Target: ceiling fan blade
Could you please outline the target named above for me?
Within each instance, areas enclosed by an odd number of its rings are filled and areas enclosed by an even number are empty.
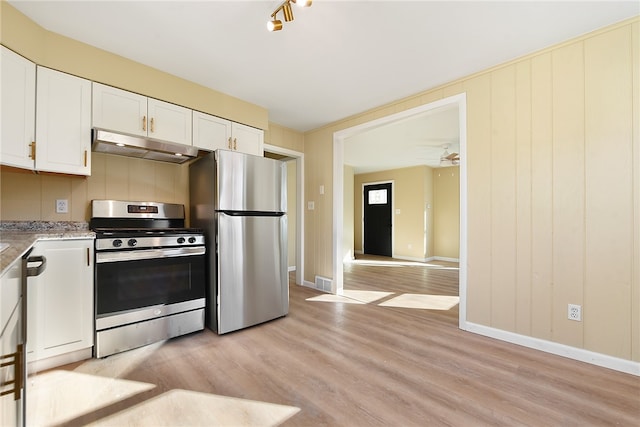
[[[447,156],[446,157],[447,160],[459,160],[459,154],[457,153],[452,153]]]

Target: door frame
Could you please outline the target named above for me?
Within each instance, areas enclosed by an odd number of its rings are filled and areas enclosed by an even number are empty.
[[[384,184],[391,184],[391,243],[391,256],[393,257],[395,254],[394,250],[395,250],[395,193],[394,180],[387,180],[383,181],[370,182],[362,183],[361,202],[361,210],[362,214],[361,223],[361,243],[362,253],[364,253],[365,232],[364,225],[364,208],[365,210],[364,190],[365,186],[371,185]]]
[[[296,264],[295,283],[299,285],[303,285],[304,273],[304,196],[304,153],[265,143],[263,146],[263,150],[295,159],[296,163],[296,243]]]
[[[337,131],[333,133],[333,254],[333,271],[332,294],[343,294],[343,250],[344,170],[344,143],[346,138],[384,124],[389,124],[399,120],[423,113],[427,111],[445,106],[456,105],[458,109],[459,119],[460,155],[460,236],[459,275],[459,328],[466,329],[467,297],[467,250],[468,244],[467,219],[468,215],[467,188],[467,121],[466,92],[393,114],[358,125]]]

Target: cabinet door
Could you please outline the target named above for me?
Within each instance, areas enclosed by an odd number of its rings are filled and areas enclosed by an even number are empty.
[[[147,118],[147,97],[119,89],[93,82],[92,86],[93,100],[92,123],[93,127],[139,136],[146,136],[148,127]]]
[[[232,123],[232,138],[233,150],[255,155],[262,156],[264,155],[263,147],[264,139],[264,131],[244,125],[236,123]]]
[[[193,146],[205,150],[214,151],[217,149],[231,149],[231,122],[227,120],[196,111],[193,111]]]
[[[3,274],[0,280],[0,356],[6,356],[16,353],[18,345],[22,343],[21,316],[21,259],[19,259]],[[22,425],[22,399],[15,400],[15,394],[0,395],[0,426]],[[8,391],[13,386],[5,385],[6,383],[15,379],[17,366],[13,365],[0,366],[0,392]],[[3,364],[13,359],[2,359]]]
[[[16,167],[32,169],[34,165],[30,145],[35,139],[36,65],[21,56],[2,46],[1,51],[1,111],[0,160],[2,164]]]
[[[149,117],[148,136],[153,138],[177,143],[187,145],[192,145],[192,110],[173,104],[150,98],[148,100],[148,113]]]
[[[74,76],[42,67],[37,67],[37,78],[36,137],[36,170],[82,175],[91,175],[91,82]]]
[[[28,284],[27,314],[28,320],[27,358],[28,362],[44,359],[66,353],[89,348],[93,345],[93,293],[93,239],[80,240],[44,241],[38,242],[31,255],[43,255],[47,260],[46,270],[39,276],[30,278]]]

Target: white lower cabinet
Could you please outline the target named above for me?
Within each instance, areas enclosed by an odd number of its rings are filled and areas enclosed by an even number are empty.
[[[20,368],[20,364],[16,364],[16,360],[20,360],[19,353],[22,347],[21,286],[21,259],[17,259],[0,278],[0,426],[14,426],[22,425],[23,416],[22,411],[22,400],[24,391],[21,383],[16,385],[13,381],[21,377],[17,372]],[[19,394],[15,394],[14,386],[19,388]]]
[[[86,358],[78,355],[73,361],[60,356],[74,352],[90,354],[93,344],[94,321],[93,298],[94,292],[93,277],[93,259],[94,243],[93,239],[81,239],[77,240],[61,240],[39,241],[35,246],[31,256],[43,255],[47,261],[46,269],[40,276],[29,278],[27,294],[27,363],[53,358],[53,362],[42,364],[40,370]]]

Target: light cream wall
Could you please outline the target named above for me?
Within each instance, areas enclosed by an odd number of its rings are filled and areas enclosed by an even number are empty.
[[[286,161],[287,169],[287,213],[288,227],[287,231],[288,235],[288,267],[296,267],[296,241],[297,219],[296,211],[297,203],[297,190],[296,180],[297,169],[295,160]]]
[[[640,162],[639,113],[640,18],[635,18],[509,63],[304,134],[309,167],[305,170],[308,191],[321,181],[330,189],[334,132],[456,94],[466,93],[467,100],[468,246],[467,321],[629,360],[640,361]],[[323,205],[307,216],[305,278],[320,274],[332,277],[332,200],[327,196]],[[583,322],[567,321],[567,303],[582,304]],[[308,200],[316,198],[309,191]]]
[[[433,215],[434,224],[433,229],[434,256],[444,258],[459,259],[460,226],[460,181],[459,166],[448,167],[433,169],[433,205],[431,211]]]
[[[343,259],[347,260],[351,260],[355,259],[354,244],[354,203],[356,202],[354,199],[354,172],[353,167],[346,165],[344,166],[343,193]]]
[[[425,166],[398,169],[355,175],[353,187],[353,199],[354,247],[356,251],[362,251],[362,223],[363,219],[362,204],[363,184],[387,181],[393,181],[393,208],[394,226],[392,230],[394,243],[393,252],[394,257],[422,260],[432,255],[427,253],[426,237],[431,234],[431,230],[427,230],[425,219],[425,211],[427,204],[432,204],[433,200],[425,200],[425,188],[431,180],[432,169]]]
[[[48,221],[88,221],[90,217],[90,201],[94,199],[111,199],[153,201],[184,204],[188,210],[188,166],[125,157],[99,153],[92,153],[92,175],[87,177],[53,174],[35,174],[29,171],[4,167],[0,168],[1,188],[0,220],[7,221],[39,220]],[[59,214],[55,212],[55,199],[67,199],[69,203],[69,214]]]
[[[268,111],[263,108],[160,71],[57,34],[50,32],[39,26],[5,1],[0,1],[0,43],[29,59],[37,64],[92,80],[149,96],[262,129],[268,129]]]
[[[264,138],[264,142],[267,144],[275,145],[295,151],[300,152],[304,152],[304,134],[289,128],[270,122],[269,125],[269,129],[265,131]]]

